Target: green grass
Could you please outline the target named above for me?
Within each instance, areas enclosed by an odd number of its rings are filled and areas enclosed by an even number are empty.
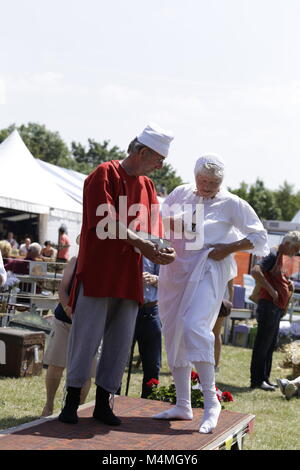
[[[233,395],[235,401],[224,404],[226,409],[238,412],[256,415],[254,432],[246,437],[244,448],[248,450],[295,450],[300,448],[299,441],[299,432],[300,412],[299,401],[295,398],[287,402],[279,391],[273,392],[267,392],[249,389],[249,369],[252,351],[248,349],[225,345],[222,350],[222,357],[220,371],[217,375],[217,385],[222,391],[229,390]],[[41,376],[15,379],[0,377],[0,429],[11,427],[39,418],[44,405],[45,395],[45,388],[44,384],[46,369]],[[284,356],[283,352],[274,352],[272,376],[273,381],[278,377],[289,377],[291,369],[282,369],[281,366]],[[133,367],[129,391],[130,396],[139,397],[141,392],[142,372],[141,368],[137,369]],[[160,379],[162,385],[169,384],[172,379],[166,363],[166,358],[164,353]],[[55,403],[55,413],[60,411],[63,394],[63,382],[58,391]],[[92,385],[87,401],[93,400],[96,386]],[[127,373],[123,379],[122,393],[124,393],[126,384]],[[135,365],[137,358],[136,353],[133,364]]]

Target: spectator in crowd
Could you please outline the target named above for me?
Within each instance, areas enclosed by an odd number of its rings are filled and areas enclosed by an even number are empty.
[[[66,225],[62,224],[59,229],[59,241],[57,255],[56,261],[58,262],[65,263],[69,260],[69,252],[71,244],[70,238],[69,237],[67,233],[67,229]]]
[[[159,266],[144,257],[143,260],[144,304],[139,309],[136,322],[135,337],[137,341],[143,370],[143,378],[141,398],[147,398],[152,391],[151,387],[146,384],[153,378],[158,380],[161,363],[161,354],[162,342],[161,325],[159,317],[157,295],[157,290],[159,270]]]
[[[299,376],[293,380],[283,379],[277,379],[277,383],[279,387],[281,392],[286,398],[288,400],[295,396],[299,396],[300,394],[300,376]]]
[[[57,390],[60,384],[63,372],[66,366],[67,358],[67,345],[72,322],[70,308],[68,305],[69,297],[76,270],[77,261],[77,257],[72,257],[66,266],[59,288],[59,303],[56,308],[54,314],[54,322],[49,341],[44,358],[44,364],[48,366],[46,376],[46,403],[42,412],[42,416],[48,416],[53,414],[54,401]],[[95,377],[96,359],[94,359],[90,376],[81,389],[80,404],[83,404],[89,392],[91,384],[91,377]]]
[[[174,189],[164,201],[163,210],[164,219],[170,225],[170,240],[177,254],[176,260],[170,266],[161,266],[159,276],[159,310],[165,341],[169,365],[174,378],[177,400],[175,406],[155,416],[156,419],[192,419],[193,415],[191,404],[191,370],[194,365],[200,378],[204,399],[204,412],[199,429],[200,433],[211,433],[217,425],[221,407],[216,393],[215,380],[215,368],[214,335],[212,330],[219,312],[227,284],[236,271],[236,264],[233,253],[251,249],[255,254],[262,255],[268,253],[267,234],[257,215],[247,202],[221,187],[224,174],[224,164],[217,156],[209,155],[198,158],[195,167],[195,183],[182,185]],[[190,222],[183,214],[190,207]],[[192,233],[195,237],[191,242]]]
[[[165,264],[173,262],[175,258],[174,249],[160,251],[155,244],[140,237],[136,231],[139,227],[144,232],[146,226],[155,235],[162,235],[160,219],[157,212],[157,223],[154,227],[151,211],[159,206],[153,182],[145,175],[162,168],[164,159],[168,154],[169,145],[173,137],[156,126],[148,126],[129,145],[127,158],[122,161],[109,161],[101,164],[85,179],[83,195],[83,219],[76,277],[70,297],[70,304],[74,310],[68,350],[67,381],[67,392],[65,405],[59,417],[60,422],[76,423],[81,388],[88,378],[93,357],[103,337],[103,346],[101,356],[96,374],[96,399],[93,418],[109,425],[118,425],[122,422],[113,412],[109,404],[110,394],[115,394],[119,389],[133,339],[139,303],[143,305],[142,255],[157,264]],[[144,209],[140,218],[130,215],[130,209],[138,205]],[[121,216],[120,205],[125,204],[122,196],[126,196],[126,207],[127,221]]]
[[[28,275],[30,272],[30,261],[36,261],[40,260],[41,247],[38,243],[34,242],[29,247],[27,255],[24,259],[17,259],[8,261],[5,265],[6,271],[10,271],[16,274],[23,275]],[[31,286],[30,282],[23,281],[19,286],[24,293],[31,293]],[[27,297],[17,297],[17,301],[23,303],[30,303],[30,299]],[[36,289],[36,293],[40,294],[42,290],[40,286],[37,283]]]
[[[11,260],[10,259],[12,255],[12,248],[10,243],[6,240],[1,240],[0,243],[0,250],[2,254],[4,264]]]
[[[5,270],[13,272],[17,274],[29,274],[30,269],[30,265],[29,261],[35,261],[40,260],[41,248],[41,246],[37,243],[35,242],[30,245],[28,250],[27,255],[24,259],[19,259],[11,260],[5,264]]]
[[[17,242],[14,238],[14,236],[13,232],[8,232],[7,239],[7,240],[10,244],[12,248],[17,249],[18,249],[19,246]]]
[[[52,242],[50,241],[45,241],[44,246],[44,247],[41,252],[41,255],[44,259],[45,258],[55,259],[57,256],[57,250],[52,246]]]
[[[283,256],[296,256],[300,249],[300,231],[290,231],[283,239],[281,243],[278,247],[272,249],[269,255],[265,257],[253,267],[251,273],[260,288],[258,304],[256,309],[257,321],[257,332],[253,348],[250,371],[251,373],[251,388],[259,388],[266,391],[275,391],[275,384],[270,381],[273,353],[276,346],[280,321],[288,305],[293,289],[293,284],[286,275],[283,264]]]
[[[7,274],[5,269],[4,268],[2,256],[1,251],[0,252],[0,287],[4,285],[6,281],[7,277]]]
[[[231,311],[234,290],[233,285],[233,279],[228,282],[228,286],[226,295],[222,302],[220,310],[214,326],[213,331],[215,338],[215,371],[218,372],[219,370],[220,361],[221,357],[222,341],[221,331],[225,318],[229,316]]]
[[[20,245],[19,250],[19,254],[22,256],[27,256],[29,247],[31,243],[31,239],[26,237],[24,243]]]

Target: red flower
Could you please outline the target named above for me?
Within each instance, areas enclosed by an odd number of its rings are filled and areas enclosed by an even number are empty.
[[[152,387],[159,384],[159,381],[157,379],[153,378],[149,380],[146,384],[148,387]]]
[[[200,381],[198,373],[197,373],[194,371],[192,371],[191,374],[191,380],[196,382],[196,381],[200,383]]]
[[[231,393],[227,391],[226,391],[222,393],[222,399],[224,402],[228,402],[233,401],[233,397]]]

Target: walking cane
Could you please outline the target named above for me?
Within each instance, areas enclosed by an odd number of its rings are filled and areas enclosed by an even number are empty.
[[[134,336],[131,348],[130,356],[129,361],[128,368],[128,372],[127,379],[125,396],[128,396],[129,385],[131,376],[131,374],[133,359],[134,351],[136,340],[135,336]]]

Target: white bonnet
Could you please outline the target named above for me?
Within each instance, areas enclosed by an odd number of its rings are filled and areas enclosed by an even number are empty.
[[[201,157],[197,160],[194,168],[194,172],[195,176],[202,171],[203,168],[207,163],[215,165],[218,168],[220,176],[223,177],[224,173],[224,168],[225,168],[223,160],[218,156],[216,155],[211,154],[209,155],[205,155]]]

